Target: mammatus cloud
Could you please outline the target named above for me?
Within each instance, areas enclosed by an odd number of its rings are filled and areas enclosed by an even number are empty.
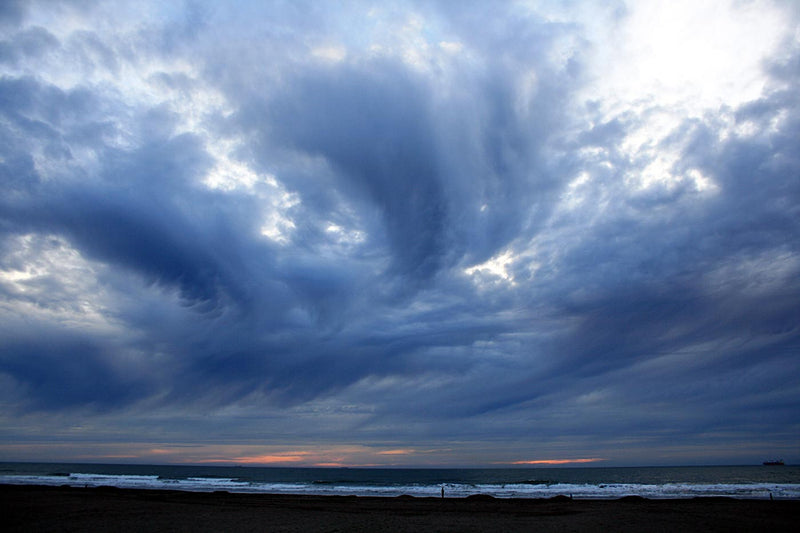
[[[690,3],[551,6],[352,5],[194,4],[190,7],[66,2],[7,3],[0,11],[0,392],[3,458],[46,459],[366,465],[633,463],[754,462],[777,454],[789,458],[800,434],[797,305],[800,300],[798,116],[797,11],[782,2],[720,3],[714,17]]]

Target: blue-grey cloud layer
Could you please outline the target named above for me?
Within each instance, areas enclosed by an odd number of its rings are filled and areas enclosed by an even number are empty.
[[[424,11],[473,55],[421,70],[393,53],[320,61],[304,59],[319,36],[339,36],[358,8],[342,14],[321,3],[303,17],[292,7],[230,10],[205,5],[165,15],[110,43],[100,30],[59,37],[30,21],[41,9],[93,17],[101,7],[18,3],[0,9],[4,39],[0,44],[0,268],[20,272],[39,260],[48,273],[31,278],[26,292],[6,279],[1,290],[0,360],[7,439],[25,441],[54,412],[69,421],[98,419],[116,428],[95,438],[206,441],[209,425],[232,441],[408,443],[513,442],[523,454],[537,448],[574,453],[644,448],[656,460],[664,446],[694,446],[698,457],[727,442],[751,459],[750,441],[785,450],[800,436],[800,253],[800,122],[798,45],[763,65],[766,87],[758,99],[683,120],[656,149],[679,154],[670,172],[683,179],[639,188],[629,183],[650,161],[621,150],[623,138],[643,123],[647,110],[608,118],[576,96],[585,83],[589,44],[581,41],[581,26],[522,17],[510,7],[476,16],[428,8]],[[63,86],[27,67],[50,57],[69,57],[88,71],[124,76],[125,65],[189,60],[199,67],[191,74],[161,71],[150,76],[152,85],[190,94],[199,85],[218,91],[233,109],[204,116],[201,131],[184,131],[181,115],[167,105],[136,103],[100,82]],[[216,165],[208,138],[239,138],[237,154],[254,172],[274,176],[282,189],[260,182],[251,188],[211,189],[202,180]],[[280,209],[293,223],[281,242],[261,234],[265,214],[278,209],[269,195],[295,198]],[[508,279],[467,269],[509,251]],[[72,249],[91,272],[66,270],[48,260]],[[98,319],[79,321],[81,290],[89,301],[102,300]],[[593,177],[580,186],[581,206],[565,208],[581,171]],[[528,70],[536,73],[535,89],[520,102],[519,82]],[[234,407],[244,414],[198,423],[197,417]],[[714,184],[713,191],[699,189],[690,172],[699,172]],[[575,40],[567,58],[551,53],[565,39]],[[352,238],[337,242],[342,227]]]

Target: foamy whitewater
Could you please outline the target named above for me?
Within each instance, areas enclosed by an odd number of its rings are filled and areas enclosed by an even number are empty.
[[[634,495],[649,498],[685,498],[718,496],[759,499],[800,499],[800,467],[732,466],[697,467],[466,469],[356,469],[302,468],[215,467],[127,465],[0,463],[0,484],[68,485],[82,487],[110,486],[124,488],[189,491],[329,495],[440,497],[443,487],[446,497],[465,497],[476,494],[485,494],[500,498],[548,498],[559,494],[581,499],[611,499]]]

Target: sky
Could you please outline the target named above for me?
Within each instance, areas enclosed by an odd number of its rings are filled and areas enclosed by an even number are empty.
[[[6,0],[0,11],[0,460],[313,466],[441,466],[758,464],[773,457],[800,463],[800,32],[800,4],[789,0],[639,1],[176,1]]]

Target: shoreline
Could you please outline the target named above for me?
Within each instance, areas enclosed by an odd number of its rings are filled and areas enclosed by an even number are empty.
[[[480,495],[463,498],[340,496],[326,496],[135,489],[108,487],[86,488],[66,486],[0,485],[0,506],[7,531],[221,531],[485,531],[489,530],[506,531],[534,530],[539,531],[751,531],[756,530],[795,531],[800,520],[800,500],[750,500],[719,497],[684,499],[648,499],[637,497],[573,500],[565,496],[543,499],[509,499]]]

